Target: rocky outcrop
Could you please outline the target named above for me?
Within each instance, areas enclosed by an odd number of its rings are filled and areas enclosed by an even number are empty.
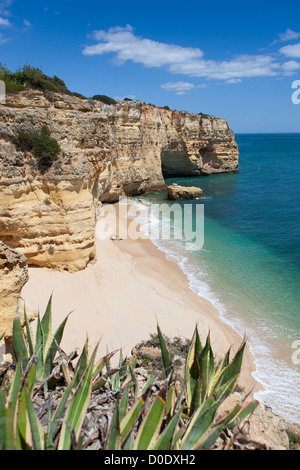
[[[82,100],[78,97],[31,90],[8,96],[6,104],[0,106],[0,239],[26,256],[29,264],[63,270],[74,271],[81,269],[96,258],[95,245],[95,224],[98,204],[102,202],[116,202],[120,196],[141,194],[148,191],[165,188],[164,176],[195,175],[238,171],[238,148],[227,122],[218,118],[162,109],[139,102],[119,102],[115,105],[108,105],[92,100]],[[62,151],[59,159],[44,175],[38,170],[34,157],[30,153],[18,152],[11,139],[21,131],[39,131],[43,125],[47,125],[53,137],[58,141]]]
[[[168,199],[171,200],[197,199],[203,198],[203,192],[201,188],[192,186],[190,187],[181,186],[174,183],[173,185],[167,187],[168,195]]]
[[[26,262],[26,258],[15,250],[9,248],[4,243],[0,242],[0,315],[1,320],[0,329],[0,336],[5,333],[5,337],[7,338],[11,337],[13,320],[15,316],[20,299],[20,294],[23,287],[28,279],[28,270]]]

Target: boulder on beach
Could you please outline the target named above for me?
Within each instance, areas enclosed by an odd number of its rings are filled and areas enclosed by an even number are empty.
[[[171,200],[197,199],[202,198],[203,198],[203,192],[201,188],[192,186],[190,187],[181,186],[175,183],[167,187],[168,193],[168,199]]]

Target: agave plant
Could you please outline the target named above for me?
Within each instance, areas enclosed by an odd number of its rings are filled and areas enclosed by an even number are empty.
[[[22,370],[22,362],[18,363],[13,381],[7,401],[5,402],[4,392],[0,391],[0,450],[51,450],[55,449],[64,450],[80,447],[80,431],[88,406],[92,389],[92,378],[96,349],[79,381],[80,371],[77,369],[72,380],[66,389],[53,415],[48,417],[47,430],[44,429],[38,418],[32,401],[37,377],[37,366],[33,360],[29,360],[26,370]]]
[[[19,315],[17,314],[13,323],[13,342],[12,340],[13,351],[17,362],[21,363],[23,370],[25,370],[32,357],[35,357],[36,363],[36,380],[41,383],[44,383],[45,391],[47,390],[49,378],[53,369],[54,360],[63,336],[65,326],[69,317],[66,317],[53,336],[52,334],[52,295],[51,297],[42,320],[38,314],[35,342],[34,343],[33,335],[24,306],[24,317],[26,329],[26,336],[24,334]]]
[[[136,359],[128,361],[121,352],[117,368],[112,368],[111,359],[117,351],[112,352],[96,362],[97,345],[89,360],[87,340],[75,366],[72,365],[74,354],[68,356],[61,350],[60,345],[68,316],[61,324],[53,336],[51,332],[52,325],[51,302],[50,298],[44,317],[38,318],[35,342],[25,310],[25,333],[17,316],[13,326],[13,347],[16,360],[16,371],[7,398],[5,391],[0,389],[0,450],[32,449],[37,450],[59,450],[80,449],[83,444],[82,425],[87,412],[92,395],[104,389],[103,394],[108,390],[117,399],[108,435],[104,443],[106,450],[190,450],[211,448],[224,429],[231,429],[245,419],[257,407],[257,402],[243,403],[238,405],[221,420],[216,421],[216,413],[222,403],[234,391],[240,372],[246,343],[244,340],[231,362],[229,350],[220,365],[216,366],[209,335],[203,348],[197,328],[191,341],[186,359],[184,384],[180,390],[176,378],[168,346],[158,325],[157,329],[164,367],[165,385],[157,395],[152,386],[157,377],[153,375],[147,378],[146,383],[141,386],[135,373]],[[53,380],[57,375],[57,369],[65,384],[63,393],[53,413],[49,411],[46,425],[40,422],[35,407],[35,396],[43,389],[45,394],[53,384]]]
[[[134,404],[128,410],[128,395],[129,387],[126,388],[116,407],[106,447],[109,450],[189,450],[208,449],[212,447],[225,428],[230,429],[241,423],[257,407],[257,402],[253,401],[245,405],[240,404],[219,421],[215,420],[217,410],[223,402],[234,390],[240,373],[245,345],[245,340],[230,363],[230,350],[218,368],[215,367],[215,361],[208,334],[206,345],[202,346],[197,327],[195,331],[188,352],[185,368],[185,382],[182,390],[178,391],[168,347],[159,327],[157,327],[167,383],[167,387],[154,397],[147,393],[148,386],[144,387],[143,392],[136,400]]]
[[[0,450],[51,450],[55,449],[64,450],[80,448],[81,442],[80,432],[84,418],[86,414],[92,393],[108,384],[110,388],[115,380],[114,376],[123,372],[118,369],[112,374],[102,374],[104,367],[110,370],[109,362],[115,352],[108,354],[96,363],[95,359],[98,345],[89,360],[88,355],[88,341],[84,346],[75,368],[70,367],[70,360],[54,360],[58,352],[59,359],[63,359],[67,356],[59,348],[67,318],[62,323],[53,337],[51,331],[52,320],[51,297],[42,320],[38,319],[35,344],[26,313],[24,310],[25,328],[25,335],[23,331],[19,316],[15,317],[13,328],[13,349],[17,364],[14,379],[11,385],[7,399],[4,390],[0,389]],[[40,391],[41,386],[47,391],[50,383],[58,364],[66,383],[66,387],[63,395],[53,415],[48,417],[48,424],[45,430],[38,418],[33,404],[35,395]]]

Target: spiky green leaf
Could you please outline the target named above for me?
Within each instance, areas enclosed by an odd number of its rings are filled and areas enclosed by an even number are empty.
[[[162,356],[164,367],[164,371],[167,378],[168,378],[171,373],[172,369],[171,360],[170,354],[166,343],[161,331],[159,325],[157,325],[157,329],[160,346],[162,354]]]
[[[159,433],[164,415],[165,405],[165,401],[159,396],[155,398],[155,399],[144,419],[140,427],[134,442],[133,450],[150,450],[155,443],[156,440]]]

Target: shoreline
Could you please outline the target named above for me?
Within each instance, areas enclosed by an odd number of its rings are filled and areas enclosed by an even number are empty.
[[[111,351],[122,349],[124,355],[129,357],[135,345],[150,338],[150,334],[156,333],[156,326],[158,322],[164,335],[171,338],[178,336],[191,339],[197,323],[202,343],[210,331],[212,347],[218,362],[232,346],[231,358],[242,342],[242,337],[230,326],[222,320],[220,313],[209,301],[199,296],[191,290],[187,276],[175,262],[168,260],[165,254],[148,239],[129,240],[131,239],[112,240],[106,239],[96,239],[96,245],[98,258],[96,262],[87,266],[85,270],[74,273],[52,271],[46,268],[29,268],[29,280],[22,290],[22,296],[33,308],[37,308],[43,314],[51,294],[53,293],[53,331],[72,310],[67,323],[62,343],[62,347],[67,353],[76,348],[82,348],[88,336],[91,351],[100,340],[98,354],[99,358]],[[256,370],[254,358],[247,343],[239,384],[250,396],[264,388],[252,375]],[[113,227],[111,216],[105,216],[109,228]],[[133,223],[125,219],[122,223]],[[114,359],[118,360],[118,352]]]

